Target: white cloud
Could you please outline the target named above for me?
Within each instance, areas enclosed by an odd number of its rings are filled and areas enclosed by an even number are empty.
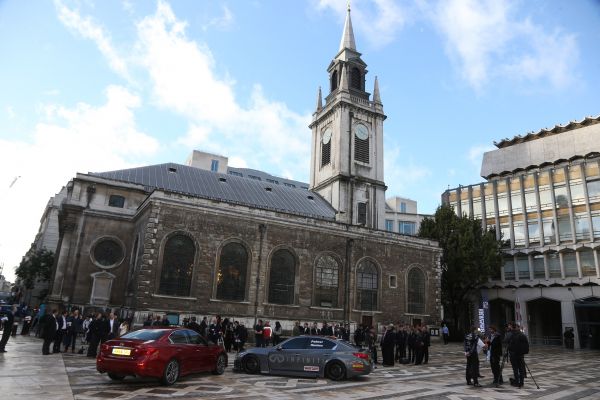
[[[93,40],[96,44],[101,53],[105,56],[109,63],[110,68],[124,78],[130,80],[126,61],[118,55],[116,50],[113,46],[109,34],[105,32],[104,28],[97,24],[89,17],[83,17],[76,11],[70,9],[60,0],[55,0],[55,6],[57,10],[60,21],[68,28],[82,36],[84,38]]]
[[[367,5],[370,2],[362,1],[353,1],[351,7],[351,14],[352,22],[355,33],[359,32],[361,37],[365,37],[373,47],[382,47],[393,41],[400,30],[406,25],[411,8],[407,3],[403,3],[401,7],[396,0],[371,0],[372,6]],[[320,10],[329,9],[333,10],[343,21],[347,12],[347,6],[346,2],[337,0],[318,0],[316,8]],[[361,44],[357,43],[358,50],[360,51]]]
[[[232,26],[234,22],[234,18],[233,14],[229,8],[224,4],[222,8],[223,14],[217,17],[211,18],[207,24],[203,26],[203,30],[207,30],[213,28],[223,30],[227,30]]]
[[[185,136],[177,141],[189,147],[198,147],[223,154],[235,154],[246,160],[252,160],[252,167],[259,168],[269,162],[281,171],[285,166],[295,171],[303,171],[310,156],[309,143],[310,131],[306,128],[310,121],[310,115],[301,115],[292,111],[283,103],[270,100],[257,83],[254,87],[247,106],[242,106],[236,97],[234,83],[230,80],[219,76],[215,61],[208,47],[185,36],[186,23],[177,18],[167,3],[159,1],[156,13],[143,19],[137,26],[139,38],[136,47],[136,57],[149,73],[154,102],[160,107],[176,112],[190,121],[191,127]]]
[[[386,197],[397,196],[407,196],[407,192],[413,192],[411,186],[418,184],[422,184],[424,179],[431,175],[432,171],[428,168],[415,162],[410,156],[403,155],[403,150],[399,147],[386,144],[384,163],[384,174],[385,182],[399,192],[395,193],[387,192]]]
[[[49,198],[79,172],[111,170],[133,166],[132,162],[154,154],[159,148],[156,140],[137,129],[133,111],[140,106],[140,98],[120,86],[111,86],[106,89],[106,102],[99,106],[81,103],[69,109],[60,105],[49,105],[44,108],[44,121],[37,124],[30,139],[0,140],[0,158],[6,167],[0,170],[0,217],[3,227],[10,228],[0,230],[0,259],[6,262],[6,274],[12,277],[11,269],[19,263],[38,229],[40,217]],[[14,213],[14,204],[19,204],[20,209],[32,211],[24,213]],[[10,187],[16,176],[21,177]]]
[[[526,18],[519,18],[517,3],[509,0],[445,0],[432,3],[420,2],[421,10],[433,23],[445,38],[447,55],[454,60],[461,72],[462,77],[477,91],[481,91],[491,79],[504,79],[534,81],[547,81],[555,87],[561,88],[572,82],[573,70],[578,58],[577,43],[574,36],[558,30],[550,32]]]

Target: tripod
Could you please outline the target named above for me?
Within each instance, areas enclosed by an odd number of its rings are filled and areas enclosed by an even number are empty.
[[[529,375],[533,381],[536,386],[537,389],[540,389],[539,385],[538,385],[533,376],[531,372],[531,371],[528,366],[523,359],[523,363],[525,366]]]

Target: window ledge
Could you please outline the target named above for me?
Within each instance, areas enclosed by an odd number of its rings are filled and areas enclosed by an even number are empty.
[[[152,294],[152,297],[161,298],[171,299],[188,300],[197,300],[197,298],[196,297],[180,296],[165,295],[157,294]]]
[[[263,306],[272,306],[285,307],[296,308],[300,308],[300,305],[294,304],[285,304],[267,303],[263,303]]]
[[[308,308],[313,309],[320,310],[337,311],[343,311],[343,308],[324,307],[317,306],[311,306]]]
[[[210,301],[209,302],[225,303],[238,304],[250,304],[250,302],[248,301],[243,300],[243,301],[228,300],[212,298],[208,300]]]
[[[384,312],[380,311],[373,311],[363,310],[353,309],[352,312],[363,313],[377,314],[381,314]]]
[[[408,313],[404,313],[404,315],[409,316],[415,316],[426,317],[430,317],[430,314],[422,314]]]

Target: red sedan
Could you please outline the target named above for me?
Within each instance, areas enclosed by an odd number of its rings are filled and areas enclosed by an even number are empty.
[[[166,328],[164,329],[142,329],[128,333],[117,339],[110,340],[102,344],[100,352],[96,360],[97,370],[101,373],[107,373],[112,380],[122,380],[127,376],[151,377],[159,378],[164,385],[173,385],[180,376],[200,372],[210,371],[214,374],[222,374],[227,366],[227,355],[223,347],[209,343],[195,331],[183,328]]]

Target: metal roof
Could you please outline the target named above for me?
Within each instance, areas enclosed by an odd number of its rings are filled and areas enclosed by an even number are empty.
[[[323,219],[335,220],[335,209],[317,193],[300,188],[293,188],[262,181],[227,174],[223,174],[188,166],[172,163],[167,163],[134,168],[96,173],[90,172],[89,175],[111,180],[136,184],[146,186],[148,190],[157,189],[247,206],[261,209],[277,211]]]

